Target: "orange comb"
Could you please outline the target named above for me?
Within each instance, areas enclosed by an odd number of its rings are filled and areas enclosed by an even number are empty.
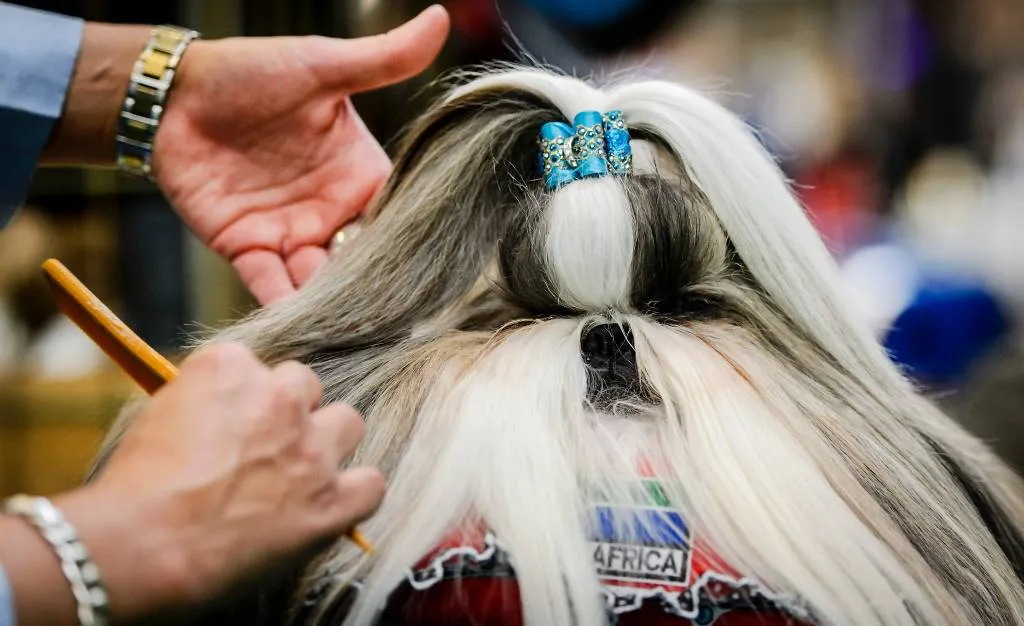
[[[70,319],[127,374],[142,388],[151,395],[166,383],[177,376],[177,368],[141,339],[118,318],[61,263],[54,259],[48,259],[42,267],[60,310]]]
[[[150,395],[178,375],[177,368],[139,337],[116,316],[61,263],[54,259],[48,259],[42,267],[60,310],[70,319],[127,374]],[[373,552],[373,547],[360,531],[352,529],[349,535],[352,541],[369,554]]]

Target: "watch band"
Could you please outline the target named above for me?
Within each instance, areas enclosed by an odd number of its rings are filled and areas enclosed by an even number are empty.
[[[77,606],[78,621],[81,626],[106,626],[108,622],[109,606],[108,597],[98,569],[74,528],[64,517],[60,510],[46,498],[19,495],[10,498],[4,502],[3,509],[5,513],[19,516],[30,522],[56,552],[64,575],[70,584]]]
[[[117,146],[117,163],[121,169],[133,175],[152,180],[151,167],[153,142],[178,65],[189,44],[201,35],[195,31],[167,25],[157,27],[152,31],[145,48],[136,62],[118,121]]]

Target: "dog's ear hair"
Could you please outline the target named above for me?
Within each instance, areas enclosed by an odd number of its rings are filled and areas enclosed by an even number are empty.
[[[982,482],[972,477],[968,470],[934,440],[925,435],[922,435],[934,451],[936,455],[952,476],[956,479],[964,493],[978,511],[979,515],[993,536],[1017,575],[1024,586],[1024,538],[1007,513]]]

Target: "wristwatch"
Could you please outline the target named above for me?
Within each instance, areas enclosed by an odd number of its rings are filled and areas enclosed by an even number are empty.
[[[130,174],[152,181],[151,168],[153,142],[179,63],[189,44],[200,36],[197,31],[164,25],[154,28],[143,51],[136,62],[119,118],[116,142],[118,167]]]

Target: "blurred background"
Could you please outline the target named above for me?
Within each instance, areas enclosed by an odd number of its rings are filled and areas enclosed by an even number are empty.
[[[959,419],[1022,470],[1024,464],[1024,347],[1019,330],[1024,313],[1024,50],[1024,3],[1014,0],[448,0],[454,33],[438,64],[419,80],[354,99],[369,127],[389,149],[397,133],[437,93],[430,80],[460,64],[531,57],[582,76],[606,77],[622,71],[682,81],[704,88],[746,119],[780,161],[839,263],[852,298],[900,365]],[[0,233],[0,497],[19,491],[48,494],[76,485],[119,405],[136,390],[55,308],[37,269],[46,256],[57,256],[147,341],[173,357],[196,325],[215,326],[236,318],[254,306],[228,266],[202,249],[183,228],[155,188],[108,171],[41,170],[29,201],[10,227]],[[412,17],[428,3],[417,0],[170,0],[146,4],[131,0],[53,0],[18,3],[97,20],[130,23],[177,23],[201,30],[205,36],[311,34],[354,37],[383,32]]]

